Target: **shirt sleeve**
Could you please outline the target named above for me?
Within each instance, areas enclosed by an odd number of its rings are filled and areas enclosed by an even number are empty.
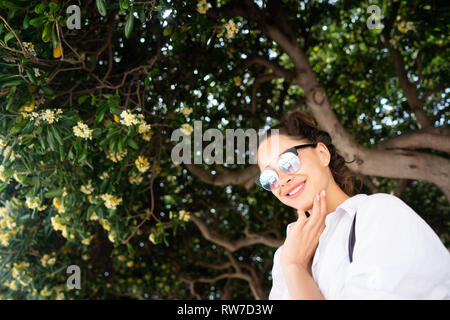
[[[369,200],[363,209],[357,212],[355,233],[356,239],[353,255],[353,261],[348,268],[340,296],[344,299],[450,299],[450,254],[431,227],[405,203],[400,199],[390,194],[377,194],[374,198]]]

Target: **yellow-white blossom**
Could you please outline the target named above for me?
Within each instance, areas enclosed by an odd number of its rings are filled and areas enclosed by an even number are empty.
[[[180,210],[178,215],[173,214],[173,212],[171,212],[169,213],[169,217],[170,219],[177,218],[186,222],[189,221],[190,217],[190,212],[188,212],[184,210]]]
[[[91,236],[82,240],[81,243],[85,245],[89,245],[92,240],[94,236],[92,234]]]
[[[40,204],[40,198],[38,196],[32,197],[28,197],[27,195],[25,203],[28,208],[33,209],[38,208]]]
[[[191,114],[193,110],[191,109],[193,108],[184,107],[183,108],[182,107],[180,111],[183,115],[187,116]]]
[[[133,176],[129,176],[129,178],[128,178],[130,183],[133,184],[140,184],[142,182],[143,178],[143,176],[141,175],[131,175]]]
[[[26,52],[34,56],[36,56],[36,52],[34,48],[35,47],[33,43],[29,42],[24,42],[22,43],[24,48]]]
[[[145,156],[140,156],[135,160],[135,164],[138,170],[143,173],[144,172],[146,172],[150,167],[148,160]]]
[[[127,155],[127,151],[126,149],[123,153],[117,152],[115,155],[112,151],[108,151],[107,158],[114,162],[117,162],[123,160],[123,158]]]
[[[99,218],[95,212],[90,216],[89,220],[96,221],[99,219]]]
[[[408,22],[403,21],[398,24],[398,30],[402,33],[406,33],[411,30],[415,30],[415,27],[413,22],[412,21],[408,21]]]
[[[230,39],[231,37],[232,39],[237,32],[238,34],[239,29],[236,26],[233,20],[230,19],[224,26],[225,26],[226,32],[226,37]]]
[[[110,177],[107,171],[105,171],[100,175],[100,179],[102,180],[110,178]]]
[[[5,176],[5,167],[2,165],[0,165],[0,180],[1,180],[5,182],[6,180],[10,180]]]
[[[113,243],[115,242],[116,237],[116,233],[113,231],[111,231],[108,235],[108,239]]]
[[[62,203],[61,198],[57,198],[55,197],[52,202],[54,207],[57,209],[58,213],[63,213],[65,212],[65,208]]]
[[[180,129],[182,133],[186,135],[190,135],[193,131],[193,127],[191,125],[187,124],[183,124]]]
[[[109,222],[105,219],[101,219],[99,222],[106,231],[110,231],[111,230]]]
[[[92,140],[92,135],[93,129],[89,129],[88,125],[84,124],[82,121],[78,121],[76,126],[73,126],[73,131],[76,137],[77,136],[83,138],[87,140],[88,139]]]
[[[122,198],[119,198],[116,196],[111,195],[107,193],[100,195],[100,198],[104,200],[104,203],[106,207],[112,209],[116,209],[117,205],[118,205],[122,202]]]
[[[156,244],[155,236],[154,233],[150,233],[149,238],[150,241],[154,244]]]
[[[54,110],[48,109],[44,109],[46,110],[41,111],[40,115],[40,119],[45,121],[50,124],[51,124],[58,121],[61,117],[60,114],[62,114],[62,109],[57,109],[56,112]]]
[[[6,146],[3,151],[3,157],[6,157],[10,151],[11,147],[10,146]],[[15,159],[15,155],[14,151],[11,151],[9,159],[9,161],[14,161]]]
[[[91,184],[92,182],[92,181],[90,178],[87,185],[83,185],[80,187],[80,191],[86,194],[91,194],[94,190],[94,189]]]
[[[123,111],[122,112],[120,115],[121,118],[119,122],[127,126],[135,125],[139,123],[140,122],[138,117],[135,115],[133,115],[128,109]]]
[[[211,4],[209,3],[205,0],[199,0],[197,4],[197,9],[195,10],[201,14],[206,14],[206,13],[210,7],[211,9]]]
[[[41,257],[41,262],[42,266],[46,267],[47,266],[53,266],[56,261],[56,257],[52,257],[48,254],[44,254],[42,258]]]

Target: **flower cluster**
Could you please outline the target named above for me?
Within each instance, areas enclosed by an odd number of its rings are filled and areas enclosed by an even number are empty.
[[[62,219],[61,216],[57,215],[55,215],[55,216],[51,218],[51,223],[55,231],[61,231],[64,238],[72,240],[76,237],[75,236],[74,234],[70,234],[70,238],[68,235],[67,226],[62,223]]]
[[[403,21],[399,23],[397,27],[400,32],[405,34],[406,33],[411,30],[415,31],[415,27],[413,22],[409,21],[407,22]]]
[[[193,112],[192,108],[184,107],[183,108],[182,107],[180,111],[183,115],[188,116],[192,113],[192,110]]]
[[[109,173],[106,171],[105,171],[98,177],[102,180],[104,180],[110,178]]]
[[[62,199],[60,198],[55,197],[52,202],[53,206],[57,209],[58,213],[63,213],[65,212],[65,208],[62,202]]]
[[[173,213],[171,210],[169,213],[169,218],[172,219],[176,218],[178,219],[186,222],[190,220],[190,212],[188,212],[184,210],[180,210],[179,213],[180,214]]]
[[[56,260],[55,253],[51,254],[53,255],[46,254],[45,253],[41,259],[41,263],[43,267],[49,266],[53,266],[55,264]]]
[[[2,180],[4,182],[8,180],[9,182],[9,177],[8,179],[5,175],[5,167],[2,165],[0,165],[0,180]]]
[[[129,126],[139,124],[139,119],[136,115],[132,114],[128,109],[123,111],[122,112],[120,115],[120,123],[121,123],[126,126]]]
[[[211,4],[210,4],[205,0],[199,0],[197,4],[197,9],[195,10],[201,14],[206,14],[206,13],[210,7],[211,9]]]
[[[17,230],[15,221],[14,220],[8,213],[8,209],[5,207],[1,207],[0,210],[0,244],[5,247],[9,245],[9,242],[14,235],[17,234]]]
[[[187,123],[182,125],[180,130],[183,134],[188,135],[190,135],[193,131],[193,127]]]
[[[234,37],[234,35],[238,33],[239,31],[239,30],[236,26],[233,20],[230,19],[228,22],[223,25],[222,30],[222,31],[217,34],[217,37],[221,37],[225,33],[226,38],[230,39]]]
[[[112,231],[109,222],[105,219],[101,219],[99,222],[106,231],[108,231],[108,239],[113,243],[115,242],[116,238],[116,234],[113,229]]]
[[[11,147],[10,146],[6,146],[3,151],[3,157],[6,157],[10,151],[11,149]],[[10,158],[9,156],[9,161],[14,161],[15,159],[15,155],[14,151],[11,151]]]
[[[128,176],[128,179],[131,185],[132,184],[136,184],[136,185],[141,183],[143,179],[143,176],[141,175],[133,175],[135,174]]]
[[[147,141],[151,141],[150,140],[153,134],[153,132],[151,129],[151,125],[146,122],[143,114],[134,115],[128,109],[121,112],[120,117],[120,123],[128,127],[132,125],[138,125],[138,131],[142,136],[143,140]]]
[[[37,55],[35,49],[34,50],[35,45],[33,43],[29,42],[24,42],[22,43],[25,50],[25,51],[33,56],[36,56]]]
[[[32,209],[36,209],[39,211],[45,210],[47,207],[47,205],[40,206],[40,198],[37,196],[33,197],[26,197],[26,199],[25,203],[28,208]]]
[[[135,164],[138,170],[143,173],[147,171],[150,167],[148,159],[144,156],[140,156],[135,160]]]
[[[122,198],[119,198],[116,196],[111,195],[111,194],[106,193],[99,196],[103,200],[104,200],[105,207],[115,210],[120,203],[122,202]]]
[[[37,112],[35,111],[29,113],[27,112],[21,112],[22,116],[25,118],[29,118],[35,122],[35,126],[39,126],[42,120],[43,121],[44,121],[48,123],[48,124],[52,124],[59,121],[63,112],[62,109],[55,109],[57,110],[48,109],[42,110]]]
[[[91,183],[92,183],[92,179],[89,179],[87,185],[83,185],[80,187],[80,191],[84,193],[89,195],[90,194],[94,191],[94,189]]]
[[[118,152],[114,154],[112,151],[108,150],[107,157],[107,158],[116,163],[124,159],[124,158],[127,154],[127,150],[124,150],[124,152]]]
[[[93,129],[89,129],[88,125],[84,124],[82,121],[78,121],[76,126],[73,126],[73,131],[76,137],[77,136],[83,138],[87,140],[88,139],[92,140],[92,135]]]

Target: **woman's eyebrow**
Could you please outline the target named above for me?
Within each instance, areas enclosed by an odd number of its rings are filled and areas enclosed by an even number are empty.
[[[284,153],[293,148],[294,147],[289,147],[291,148],[288,148],[284,151],[280,153],[277,157],[278,160],[280,156]],[[271,169],[276,169],[270,166],[271,165],[267,165],[260,171],[262,171],[268,168],[269,167],[273,168]]]

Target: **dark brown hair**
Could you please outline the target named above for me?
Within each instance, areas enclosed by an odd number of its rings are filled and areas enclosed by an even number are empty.
[[[331,156],[329,166],[334,179],[338,185],[347,195],[352,196],[354,191],[354,186],[351,172],[345,164],[350,162],[346,162],[342,156],[338,154],[332,142],[331,136],[326,132],[316,127],[306,111],[300,110],[293,110],[284,115],[279,124],[272,127],[266,132],[267,135],[263,136],[258,142],[258,147],[264,139],[269,137],[272,131],[271,129],[279,129],[278,133],[293,137],[299,139],[304,139],[308,141],[308,143],[316,143],[321,142],[327,146]]]

